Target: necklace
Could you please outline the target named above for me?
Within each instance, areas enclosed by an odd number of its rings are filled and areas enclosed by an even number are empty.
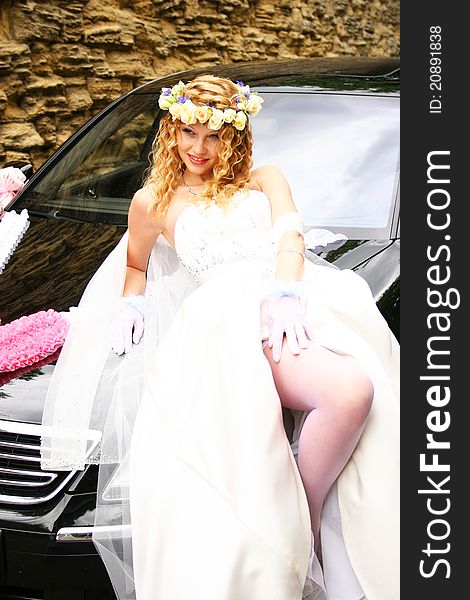
[[[188,185],[184,179],[183,175],[182,177],[182,181],[185,187],[195,196],[199,196],[201,192],[197,192],[195,191]],[[205,185],[203,183],[201,184],[195,184],[201,186]]]

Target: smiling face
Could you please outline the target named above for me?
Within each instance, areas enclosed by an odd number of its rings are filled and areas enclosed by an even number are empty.
[[[218,132],[208,128],[206,125],[197,122],[193,125],[186,125],[181,122],[177,128],[177,144],[179,155],[186,167],[188,171],[203,180],[210,176],[213,168],[218,159],[218,151],[220,142]]]

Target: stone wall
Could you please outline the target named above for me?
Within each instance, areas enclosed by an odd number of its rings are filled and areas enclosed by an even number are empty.
[[[36,168],[84,122],[115,98],[136,86],[157,76],[192,67],[231,62],[282,58],[349,55],[358,56],[399,56],[399,0],[65,0],[1,0],[0,5],[0,166],[15,160],[30,161]]]

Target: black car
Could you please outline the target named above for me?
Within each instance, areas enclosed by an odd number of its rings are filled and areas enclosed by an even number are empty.
[[[0,278],[0,318],[3,323],[42,310],[68,311],[77,304],[89,279],[125,232],[128,206],[134,193],[141,185],[151,147],[162,114],[157,101],[161,88],[206,72],[241,80],[260,92],[265,100],[262,111],[254,121],[254,166],[267,163],[277,164],[287,177],[307,229],[318,227],[345,234],[349,240],[337,249],[321,255],[341,268],[353,268],[369,282],[379,308],[398,337],[399,281],[399,65],[397,59],[350,59],[342,58],[235,64],[181,72],[149,82],[116,100],[86,124],[49,159],[16,196],[11,210],[28,209],[31,224]],[[40,470],[39,445],[43,402],[55,363],[51,363],[23,374],[0,387],[0,599],[88,600],[114,598],[112,586],[91,541],[98,470],[93,465],[80,472],[46,472]]]

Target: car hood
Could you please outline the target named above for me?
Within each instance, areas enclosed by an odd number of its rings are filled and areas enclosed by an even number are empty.
[[[27,423],[41,423],[43,407],[47,391],[54,367],[53,365],[47,365],[20,376],[12,380],[0,388],[0,419],[8,420]]]
[[[342,269],[354,269],[367,280],[375,298],[379,300],[384,291],[398,275],[399,246],[398,241],[385,240],[350,240],[342,247],[323,256],[328,260]],[[54,368],[54,364],[49,364],[22,374],[0,387],[0,419],[29,423],[40,423],[45,399]],[[390,263],[394,263],[397,267],[390,269]],[[383,260],[387,262],[388,267],[384,268]],[[37,307],[44,310],[50,306]]]
[[[30,214],[30,226],[21,243],[21,251],[14,252],[0,278],[0,295],[2,302],[0,317],[4,324],[24,316],[51,309],[61,312],[76,306],[91,276],[118,242],[126,229],[122,227],[89,223],[79,223],[63,220],[41,218]],[[47,364],[39,368],[31,370],[2,385],[8,378],[8,373],[0,373],[0,418],[29,423],[40,423],[44,401],[53,371],[53,364]]]

